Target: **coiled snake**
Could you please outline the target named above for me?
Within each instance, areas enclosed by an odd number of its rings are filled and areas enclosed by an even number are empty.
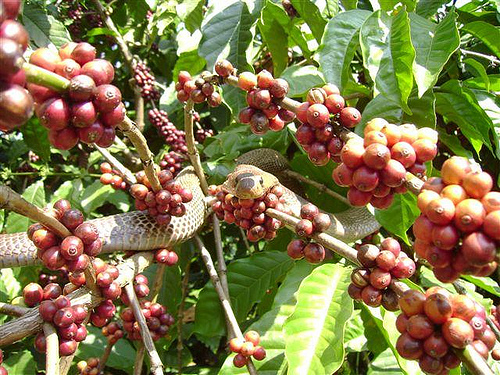
[[[186,204],[186,214],[181,217],[173,217],[170,223],[166,226],[160,226],[148,214],[137,211],[91,220],[99,229],[103,244],[103,252],[109,252],[133,250],[141,251],[169,247],[185,241],[190,238],[202,227],[209,210],[206,204],[204,195],[200,186],[200,182],[192,167],[187,167],[176,178],[182,186],[190,188],[193,193],[193,200]],[[380,226],[366,208],[352,208],[340,213],[331,215],[332,223],[327,233],[345,242],[350,242],[364,237],[377,230]],[[4,268],[39,264],[36,248],[24,232],[0,235],[0,268]],[[276,183],[275,175],[283,184],[290,185],[290,181],[280,174],[289,167],[288,162],[282,155],[271,149],[258,149],[242,155],[236,162],[240,165],[250,165],[258,168],[250,168],[253,173],[267,176],[263,184]],[[301,207],[306,201],[294,192],[285,188],[286,205],[289,206],[294,215],[298,216]],[[226,183],[233,184],[230,175]]]

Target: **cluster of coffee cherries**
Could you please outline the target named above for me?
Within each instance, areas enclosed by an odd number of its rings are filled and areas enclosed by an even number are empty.
[[[405,182],[407,171],[421,177],[425,175],[425,162],[432,160],[437,155],[437,132],[429,128],[422,128],[418,129],[412,124],[395,125],[379,118],[370,121],[366,126],[364,139],[355,138],[348,141],[342,148],[340,154],[341,163],[332,171],[332,178],[338,186],[350,187],[347,196],[351,204],[355,206],[363,206],[370,203],[375,207],[381,209],[389,207],[393,203],[394,194],[406,192]]]
[[[178,261],[178,256],[176,252],[172,250],[166,249],[159,249],[155,251],[155,253],[154,258],[157,263],[164,264],[167,266],[174,266]]]
[[[259,345],[260,341],[260,336],[258,332],[254,331],[247,331],[244,336],[244,340],[238,338],[234,338],[230,340],[229,344],[229,348],[231,352],[237,353],[233,359],[233,363],[235,367],[239,368],[244,367],[248,363],[248,359],[252,356],[259,361],[263,360],[266,356],[266,352],[264,348]]]
[[[144,172],[136,173],[137,183],[131,186],[130,193],[135,199],[135,206],[138,211],[147,210],[149,214],[155,218],[159,225],[169,225],[172,216],[179,217],[183,216],[186,212],[186,208],[185,204],[191,201],[193,197],[192,191],[188,188],[184,188],[178,181],[174,180],[171,172],[167,170],[160,170],[157,173],[162,189],[155,193],[152,189],[148,179]]]
[[[24,61],[23,54],[27,48],[29,40],[29,34],[21,24],[15,20],[18,16],[20,4],[20,0],[0,0],[0,99],[0,131],[6,132],[14,129],[24,124],[32,116],[34,103],[32,98],[24,88],[26,77],[22,67]]]
[[[246,98],[248,106],[240,111],[239,116],[239,122],[245,124],[249,124],[251,129],[252,133],[259,135],[265,134],[268,130],[279,131],[283,129],[286,123],[292,122],[296,115],[287,109],[281,108],[278,101],[287,95],[289,88],[289,84],[282,78],[274,79],[273,75],[266,70],[263,70],[256,75],[250,72],[242,72],[238,77],[238,86],[243,90],[248,92]]]
[[[188,71],[180,71],[178,75],[178,81],[175,86],[177,93],[177,99],[182,102],[186,102],[189,98],[195,103],[201,103],[205,101],[212,107],[216,107],[220,105],[222,101],[222,98],[220,94],[216,89],[216,85],[214,85],[212,73],[205,71],[197,78],[192,77]]]
[[[126,190],[128,187],[127,183],[124,180],[117,170],[113,169],[111,165],[107,162],[100,163],[100,170],[102,174],[100,177],[100,182],[104,185],[110,185],[116,190]]]
[[[307,101],[301,104],[297,111],[297,117],[302,124],[298,128],[296,134],[296,138],[307,153],[309,158],[313,164],[321,166],[327,164],[330,159],[336,162],[340,162],[340,152],[343,146],[343,142],[336,133],[340,126],[353,127],[357,125],[361,119],[361,115],[357,109],[353,107],[346,107],[344,98],[340,94],[338,87],[332,84],[328,84],[320,88],[314,88],[309,91],[307,95]]]
[[[169,120],[167,112],[154,108],[156,109],[151,109],[148,113],[149,121],[157,128],[160,133],[164,138],[166,143],[170,148],[174,152],[181,154],[187,154],[187,147],[185,139],[185,133],[183,130],[177,129],[173,123]]]
[[[77,363],[77,368],[79,372],[79,375],[99,375],[99,367],[100,359],[95,357],[91,357],[86,360],[87,361],[82,360]]]
[[[162,170],[167,170],[171,172],[174,178],[182,169],[182,163],[186,160],[185,156],[174,151],[170,151],[163,156],[162,160],[160,160],[159,165]]]
[[[115,86],[110,84],[114,78],[114,66],[106,60],[96,58],[96,49],[91,45],[85,42],[78,43],[70,42],[61,47],[58,54],[47,48],[36,49],[30,57],[30,63],[55,73],[70,80],[67,93],[63,95],[50,89],[34,84],[28,84],[28,89],[37,103],[35,112],[42,125],[49,129],[49,140],[54,147],[65,150],[73,148],[79,141],[89,144],[94,143],[102,147],[109,147],[115,139],[115,127],[125,119],[125,111],[120,90]]]
[[[110,322],[110,323],[103,327],[102,328],[102,332],[105,337],[107,337],[107,339],[110,345],[113,345],[120,339],[124,336],[124,331],[123,331],[121,326],[116,322]]]
[[[42,301],[47,300],[55,299],[63,294],[63,291],[60,285],[55,283],[49,283],[43,287],[39,284],[33,282],[26,285],[23,289],[23,300],[25,305],[29,307],[33,307],[41,303]]]
[[[393,278],[402,279],[409,278],[415,273],[416,267],[415,262],[402,251],[399,242],[392,238],[385,238],[378,247],[372,244],[365,244],[360,246],[356,257],[363,267],[354,269],[351,275],[351,283],[348,289],[349,294],[354,300],[362,301],[367,305],[373,307],[377,307],[381,305],[386,309],[390,311],[394,311],[398,310],[398,298],[395,292],[389,287]]]
[[[262,239],[271,240],[275,238],[277,230],[281,228],[284,224],[280,221],[265,214],[266,208],[273,208],[282,212],[291,213],[285,209],[283,196],[284,192],[283,187],[278,185],[273,187],[265,194],[261,197],[256,199],[242,199],[238,198],[232,194],[223,191],[221,186],[215,186],[213,185],[209,187],[209,194],[216,197],[217,201],[212,204],[212,209],[219,219],[224,221],[229,224],[233,223],[245,230],[248,240],[252,242],[256,242]]]
[[[63,269],[58,270],[53,273],[48,273],[45,271],[40,271],[38,279],[38,283],[43,287],[44,287],[50,283],[55,283],[61,285],[65,285],[68,281],[68,272],[65,268],[61,268]]]
[[[488,172],[474,171],[466,158],[453,156],[442,165],[441,178],[431,178],[424,185],[418,197],[417,205],[422,213],[416,220],[413,226],[413,232],[416,238],[414,245],[415,252],[418,256],[427,260],[433,267],[434,273],[438,279],[444,282],[452,282],[461,275],[468,274],[479,276],[489,276],[497,267],[497,249],[500,245],[500,193],[492,191],[493,181]]]
[[[90,322],[95,326],[101,328],[108,324],[111,319],[112,319],[116,312],[116,307],[111,299],[108,299],[103,301],[93,309],[90,318]]]
[[[70,299],[62,295],[54,299],[42,301],[39,306],[39,312],[42,319],[46,322],[52,323],[56,329],[59,337],[59,355],[64,356],[72,355],[76,351],[77,343],[83,341],[87,335],[87,330],[83,323],[88,313],[87,308],[83,305],[78,305],[72,306]],[[35,347],[39,352],[44,353],[46,349],[46,342],[44,333],[40,332],[35,338]]]
[[[3,360],[3,353],[1,349],[0,350],[0,375],[8,375],[8,373],[6,369],[2,366]]]
[[[156,83],[155,77],[152,73],[150,68],[143,62],[138,62],[135,67],[134,76],[135,81],[137,86],[141,88],[141,96],[146,99],[154,101],[160,99],[160,93],[155,85]]]
[[[300,259],[304,258],[311,263],[319,263],[323,261],[325,257],[325,250],[322,245],[311,240],[310,238],[313,234],[323,232],[327,230],[331,223],[330,217],[326,213],[321,213],[315,205],[309,203],[302,206],[300,212],[301,220],[296,224],[295,229],[296,234],[307,239],[305,240],[299,239],[295,239],[290,242],[287,247],[287,254],[293,259]]]
[[[38,249],[38,257],[50,271],[60,269],[64,266],[71,272],[81,272],[86,268],[89,263],[89,256],[93,257],[100,253],[102,246],[102,242],[99,238],[99,233],[97,227],[93,224],[88,222],[84,222],[83,214],[77,209],[72,209],[69,201],[62,199],[54,203],[53,209],[46,212],[58,220],[68,229],[72,232],[72,235],[68,236],[63,239],[44,226],[38,223],[32,225],[27,229],[28,237]]]
[[[203,129],[197,129],[196,133],[195,134],[195,138],[197,142],[202,144],[206,139],[213,136],[214,135],[214,131],[211,129],[205,129],[201,128]]]
[[[401,334],[396,343],[396,349],[403,358],[411,360],[418,360],[421,370],[428,374],[447,374],[449,370],[458,367],[462,361],[454,354],[453,349],[462,349],[471,344],[477,352],[486,359],[495,344],[496,339],[494,333],[487,324],[485,310],[482,306],[463,295],[453,295],[441,287],[432,287],[424,293],[416,290],[407,290],[398,301],[402,312],[396,320],[396,327]]]

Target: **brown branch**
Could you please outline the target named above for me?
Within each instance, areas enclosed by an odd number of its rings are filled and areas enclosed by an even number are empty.
[[[59,341],[56,329],[54,327],[52,324],[46,322],[43,325],[43,329],[46,341],[46,375],[59,375]]]
[[[186,264],[185,274],[182,281],[181,289],[182,293],[181,301],[179,305],[177,317],[177,329],[178,333],[177,344],[177,348],[178,374],[181,375],[183,367],[182,364],[182,354],[183,346],[182,329],[184,316],[184,312],[185,300],[187,295],[188,285],[190,271],[191,261]]]
[[[297,180],[315,187],[321,192],[325,193],[342,202],[347,205],[351,206],[349,200],[340,194],[330,189],[325,185],[317,182],[306,177],[301,174],[291,170],[285,170],[281,172],[288,176]]]
[[[124,157],[126,161],[129,165],[133,166],[134,171],[135,170],[141,165],[141,161],[140,160],[129,148],[124,142],[122,139],[117,136],[116,136],[114,141],[116,146],[119,148]]]
[[[108,342],[104,352],[99,360],[98,367],[98,373],[100,373],[102,372],[109,357],[112,351],[114,344],[109,341]]]
[[[161,375],[163,372],[163,365],[154,345],[151,335],[144,316],[138,299],[135,293],[134,287],[132,283],[130,283],[125,286],[125,290],[130,301],[130,304],[133,310],[134,315],[139,325],[142,339],[147,353],[150,359],[151,365],[151,372],[155,375]]]
[[[156,302],[161,289],[166,268],[167,267],[165,263],[157,263],[157,269],[155,275],[155,276],[150,292],[149,298],[151,302]]]
[[[142,370],[145,352],[145,347],[142,341],[138,343],[138,345],[136,353],[136,357],[134,363],[134,370],[133,374],[136,375],[140,375],[142,374]]]
[[[193,125],[194,119],[193,121],[194,105],[193,101],[190,98],[186,103],[184,107],[184,125],[185,137],[187,149],[187,153],[191,163],[192,164],[199,179],[200,179],[201,187],[206,196],[208,192],[208,186],[202,166],[199,154],[195,144]]]
[[[20,195],[8,187],[1,184],[0,189],[0,208],[8,209],[26,217],[33,221],[38,222],[50,229],[59,236],[64,238],[71,235],[71,233],[63,224],[53,217],[49,216],[39,208],[28,202]]]
[[[0,326],[0,347],[6,346],[27,336],[35,334],[42,329],[43,321],[39,314],[38,309],[31,309],[28,313],[14,320],[8,322]],[[116,281],[122,286],[132,281],[135,275],[141,272],[153,262],[153,252],[139,252],[126,260],[117,266],[119,270],[119,276]],[[84,304],[91,310],[105,299],[92,293],[85,285],[74,292],[70,293],[67,297],[71,299],[72,305]]]
[[[13,305],[6,303],[0,302],[0,313],[3,314],[19,317],[25,314],[31,310],[30,308],[22,307],[24,306]]]
[[[94,268],[91,262],[90,262],[88,266],[85,268],[84,272],[86,285],[89,290],[96,295],[101,295],[101,293],[96,283],[96,276]]]
[[[145,138],[139,130],[127,116],[124,121],[117,126],[130,140],[135,147],[143,164],[145,173],[148,179],[151,184],[152,188],[155,192],[159,191],[162,188],[156,173],[156,167],[153,159],[153,155],[148,146]]]
[[[213,261],[209,252],[198,235],[194,235],[194,240],[201,254],[202,259],[206,267],[210,278],[219,298],[226,318],[226,322],[230,325],[236,337],[243,340],[244,338],[228,299],[224,292],[220,279],[215,269]],[[246,366],[251,375],[256,375],[257,372],[250,357]]]
[[[145,126],[144,115],[145,108],[144,102],[144,98],[142,97],[140,89],[136,86],[134,92],[135,90],[135,107],[136,115],[135,119],[136,121],[136,125],[141,132],[143,131]]]
[[[217,271],[221,280],[222,285],[224,292],[226,296],[230,297],[228,286],[227,275],[227,268],[225,263],[223,250],[221,233],[220,226],[220,222],[216,215],[212,213],[212,220],[214,236],[215,245],[217,258]]]
[[[93,145],[96,149],[111,165],[122,177],[129,185],[135,184],[137,181],[133,173],[118,160],[106,149],[96,145]]]

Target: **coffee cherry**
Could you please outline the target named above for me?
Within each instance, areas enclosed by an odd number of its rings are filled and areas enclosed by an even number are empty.
[[[409,318],[407,325],[407,331],[412,337],[416,339],[423,340],[429,337],[434,331],[434,325],[431,321],[426,315],[418,314],[419,315],[414,315]]]
[[[348,293],[351,298],[355,300],[360,301],[362,300],[362,295],[361,295],[363,288],[360,288],[355,285],[351,283],[348,287]]]
[[[103,112],[109,112],[115,109],[120,103],[122,99],[121,93],[119,89],[115,86],[108,84],[98,86],[95,92],[95,96],[93,102],[98,111]]]
[[[485,217],[483,224],[483,229],[484,233],[488,235],[491,238],[496,240],[500,240],[500,210],[495,211],[491,212]]]
[[[455,211],[454,224],[460,231],[465,232],[471,232],[478,229],[483,223],[486,213],[484,208],[482,204],[479,200],[473,199],[465,199],[456,206]]]
[[[233,358],[233,363],[235,367],[240,368],[244,367],[247,363],[248,361],[248,357],[243,355],[240,353]]]
[[[426,315],[436,324],[442,324],[451,318],[453,312],[451,302],[444,294],[436,293],[428,296],[424,304],[424,310]]]
[[[0,130],[6,132],[24,124],[32,115],[33,111],[33,100],[25,89],[17,85],[11,85],[0,83]]]
[[[269,90],[272,96],[276,98],[281,98],[285,97],[288,92],[289,88],[289,87],[288,83],[283,79],[279,78],[278,79],[274,79],[271,83],[269,87]]]
[[[445,225],[451,222],[455,215],[455,206],[452,201],[446,198],[442,198],[431,201],[427,206],[425,213],[429,220],[436,224],[441,225]]]
[[[356,108],[352,107],[345,107],[340,111],[340,115],[339,120],[341,124],[342,125],[348,128],[352,128],[356,126],[361,120],[361,115],[360,113]]]
[[[114,69],[111,63],[106,60],[102,59],[96,59],[86,63],[82,67],[82,73],[90,77],[94,80],[96,87],[104,84],[109,84],[113,81],[114,77]]]
[[[45,336],[43,332],[39,332],[35,337],[34,342],[34,346],[36,350],[40,353],[45,353],[46,351],[46,340]]]
[[[362,288],[370,284],[370,269],[358,268],[351,273],[351,282],[356,286],[360,288]]]
[[[245,340],[251,342],[257,347],[259,344],[260,340],[260,336],[258,332],[254,331],[248,331],[244,336]]]
[[[409,318],[403,313],[399,314],[396,320],[396,327],[398,331],[398,332],[402,333],[406,332]]]
[[[347,187],[352,185],[352,179],[354,172],[354,170],[350,168],[345,164],[341,163],[333,170],[332,174],[332,178],[337,185]]]
[[[96,90],[96,85],[93,79],[87,75],[82,74],[74,77],[70,80],[69,89],[68,93],[71,99],[75,101],[85,101],[90,100],[93,96]]]
[[[24,287],[23,292],[23,298],[25,303],[28,307],[32,307],[40,303],[43,299],[43,290],[39,284],[33,283],[29,283]]]
[[[465,190],[469,196],[473,198],[480,199],[485,195],[492,189],[493,185],[493,181],[491,177],[488,173],[484,172],[471,172],[464,176],[462,185]]]
[[[84,219],[83,214],[78,210],[74,209],[70,209],[64,213],[61,219],[61,221],[68,229],[73,230],[81,224],[83,223]]]
[[[454,184],[461,185],[465,177],[471,170],[470,164],[466,158],[454,156],[444,162],[441,169],[441,176],[444,182],[448,185]]]
[[[29,60],[30,63],[38,66],[48,70],[54,72],[56,66],[61,60],[58,54],[47,48],[39,48],[32,53]]]
[[[64,258],[68,260],[76,260],[79,256],[83,254],[84,246],[82,241],[79,237],[73,236],[68,236],[62,241],[60,246],[61,248],[61,253]]]
[[[249,72],[242,72],[238,77],[238,83],[239,87],[243,90],[249,91],[254,88],[257,84],[257,78],[253,73]]]
[[[77,62],[82,66],[91,61],[95,59],[96,55],[96,50],[90,43],[82,42],[77,44],[74,48],[71,53],[71,58]]]
[[[391,273],[383,270],[379,268],[374,268],[370,275],[370,283],[373,287],[377,289],[382,289],[380,290],[387,288],[390,284],[392,277],[391,278]]]
[[[295,227],[295,231],[299,236],[304,237],[310,236],[313,233],[314,229],[313,224],[310,220],[302,219],[297,223]]]
[[[62,356],[67,356],[71,355],[76,352],[77,346],[77,342],[74,340],[64,340],[63,338],[59,344],[59,354]]]
[[[481,232],[474,232],[464,237],[461,248],[463,254],[465,259],[471,264],[475,266],[482,266],[487,264],[495,259],[496,253],[496,246],[494,241],[487,236]]]
[[[426,338],[423,344],[423,348],[425,353],[434,358],[441,358],[447,354],[449,346],[444,338],[440,332],[433,332],[430,336]]]
[[[419,139],[413,143],[412,146],[414,148],[416,155],[416,160],[419,162],[427,162],[433,160],[437,154],[438,150],[436,144],[431,141],[427,139]]]
[[[323,261],[325,257],[325,250],[323,246],[319,244],[315,243],[309,243],[309,244],[305,246],[303,252],[304,252],[304,256],[308,262],[313,263],[319,263]]]
[[[52,232],[44,228],[42,228],[33,232],[32,236],[32,240],[34,244],[38,249],[45,250],[51,247],[56,245],[59,241],[58,237]]]
[[[369,306],[373,307],[377,307],[381,305],[382,299],[382,291],[373,287],[373,286],[369,285],[365,287],[364,287],[361,292],[361,297],[364,303]]]
[[[442,329],[442,333],[444,338],[450,346],[461,349],[473,342],[474,337],[474,333],[470,325],[466,322],[460,319],[456,318],[450,318],[443,324]]]
[[[266,358],[266,353],[265,349],[261,346],[256,346],[254,351],[253,356],[256,360],[260,361]]]
[[[376,264],[376,260],[379,254],[380,254],[380,250],[374,245],[370,244],[363,244],[359,249],[357,253],[357,260],[364,266],[370,268],[375,266]]]
[[[288,244],[287,249],[287,254],[293,259],[302,259],[304,256],[304,248],[306,244],[303,240],[295,239],[297,240],[293,240]]]
[[[396,349],[401,356],[406,359],[415,360],[421,357],[423,353],[423,348],[422,341],[413,338],[407,333],[403,333],[398,339],[396,343]]]
[[[396,256],[390,251],[384,250],[380,252],[376,259],[377,268],[378,267],[384,271],[389,271],[396,266]]]
[[[53,321],[56,326],[61,327],[67,327],[74,323],[73,309],[71,307],[67,307],[62,309],[57,310],[53,317]]]
[[[395,160],[391,159],[387,163],[385,167],[380,171],[380,176],[381,182],[390,187],[396,188],[400,186],[404,183],[406,174],[406,170],[402,164]]]
[[[481,200],[482,205],[483,204],[484,208],[488,214],[489,213],[495,211],[500,210],[500,192],[488,192]]]
[[[99,233],[96,226],[94,224],[88,223],[81,223],[74,231],[75,236],[77,236],[82,240],[84,244],[88,245],[90,244],[99,238]]]
[[[401,251],[401,247],[398,241],[393,238],[389,237],[383,240],[380,245],[380,249],[382,250],[386,250],[392,252],[396,258],[398,257]]]
[[[437,358],[435,358],[426,354],[423,354],[421,358],[420,356],[419,363],[419,368],[427,374],[440,374],[443,370],[444,366],[441,360]]]
[[[422,293],[416,290],[411,290],[411,289],[404,292],[402,296],[399,301],[400,309],[409,317],[415,315],[424,313],[424,305],[426,301],[426,296]]]
[[[386,289],[383,291],[382,298],[382,306],[388,311],[395,311],[399,310],[398,299],[399,299],[397,294],[391,289]]]
[[[330,226],[331,224],[331,220],[329,215],[324,213],[318,213],[313,219],[313,226],[315,231],[318,232],[323,232],[327,230]]]
[[[452,309],[453,307],[453,312],[452,316],[463,320],[468,322],[475,316],[476,310],[474,302],[469,298],[463,295],[452,295],[451,299]]]
[[[54,283],[49,283],[44,287],[43,292],[43,298],[44,300],[55,299],[61,295],[62,294],[62,290],[60,286],[58,284]]]

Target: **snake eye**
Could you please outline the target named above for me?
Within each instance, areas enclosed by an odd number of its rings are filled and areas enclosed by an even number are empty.
[[[264,183],[263,178],[261,177],[259,177],[259,182],[263,187]]]

